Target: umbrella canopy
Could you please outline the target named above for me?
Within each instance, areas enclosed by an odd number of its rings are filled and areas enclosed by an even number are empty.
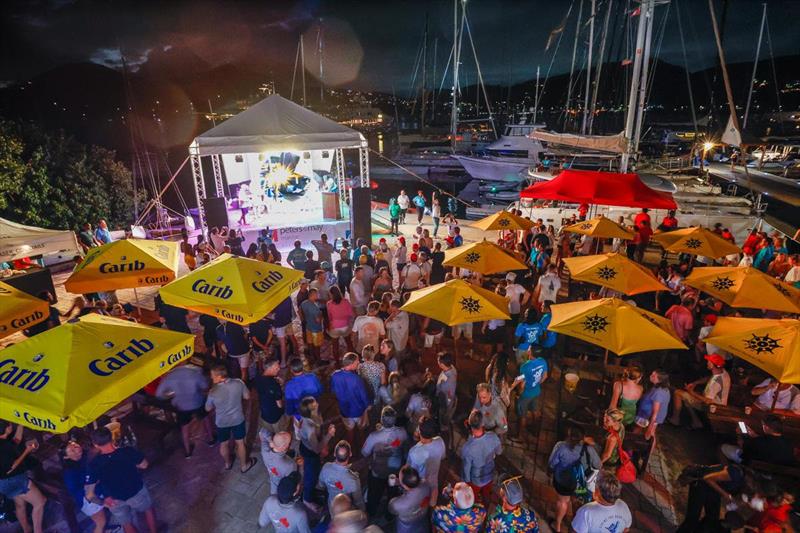
[[[625,256],[617,253],[609,253],[597,255],[572,257],[563,259],[569,269],[571,277],[575,279],[603,286],[628,295],[633,295],[646,292],[668,290],[646,267],[629,259]]]
[[[779,320],[721,317],[717,322],[706,341],[761,368],[781,382],[785,383],[800,384],[800,320],[783,319]]]
[[[619,173],[569,169],[563,171],[552,180],[532,185],[521,192],[521,198],[548,199],[579,203],[618,206],[676,209],[677,206],[671,194],[654,190],[645,185],[636,173]]]
[[[479,220],[470,226],[486,231],[495,230],[526,230],[531,228],[535,225],[531,220],[521,217],[508,211],[503,210]]]
[[[223,255],[182,277],[162,287],[159,291],[164,303],[214,316],[243,325],[258,321],[294,292],[299,286],[299,282],[303,277],[303,272],[269,263],[235,256],[228,254]]]
[[[165,284],[175,279],[179,260],[179,242],[137,239],[115,241],[89,250],[85,258],[75,269],[65,283],[65,288],[70,292],[77,294]]]
[[[495,244],[486,240],[447,250],[445,256],[444,265],[469,269],[484,275],[515,270],[528,269],[526,265]]]
[[[0,418],[38,430],[63,433],[74,427],[88,424],[148,383],[190,357],[194,350],[194,336],[95,314],[89,314],[56,327],[3,350],[0,362]]]
[[[633,239],[634,233],[613,221],[601,215],[590,220],[577,223],[563,228],[564,231],[586,235],[593,237],[604,238],[617,238],[627,240]]]
[[[23,292],[10,285],[0,282],[0,339],[47,319],[49,315],[49,302]]]
[[[685,345],[677,336],[670,321],[656,314],[640,309],[615,298],[602,299],[551,305],[552,318],[548,329],[598,345],[618,355],[661,349],[686,349]]]
[[[429,287],[412,292],[408,302],[402,306],[402,310],[437,320],[450,326],[457,324],[475,322],[494,319],[510,319],[508,312],[508,300],[500,295],[473,285],[460,279],[455,279]]]
[[[685,280],[686,284],[707,293],[733,307],[739,307],[759,309],[765,309],[795,313],[800,313],[800,290],[787,283],[767,275],[752,267],[697,267]]]
[[[685,253],[704,256],[714,259],[741,252],[740,248],[703,227],[691,227],[667,232],[658,232],[651,237],[654,241],[659,243],[666,251],[677,253]]]

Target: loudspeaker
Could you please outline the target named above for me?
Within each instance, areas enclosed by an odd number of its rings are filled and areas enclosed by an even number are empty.
[[[211,197],[202,200],[203,206],[205,213],[207,226],[209,229],[215,227],[221,228],[229,225],[226,199],[223,197]]]
[[[371,246],[371,238],[372,234],[371,221],[371,190],[368,186],[363,188],[351,188],[351,227],[352,243],[354,247],[358,239],[364,239],[367,244]]]

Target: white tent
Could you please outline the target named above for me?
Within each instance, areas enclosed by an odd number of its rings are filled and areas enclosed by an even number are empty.
[[[81,252],[74,232],[67,230],[52,230],[19,224],[0,217],[0,261],[10,261],[32,256],[68,251],[76,255]]]
[[[190,148],[190,152],[200,156],[223,154],[259,153],[266,151],[282,151],[327,150],[366,147],[366,140],[362,134],[316,113],[278,95],[274,94],[195,138]]]

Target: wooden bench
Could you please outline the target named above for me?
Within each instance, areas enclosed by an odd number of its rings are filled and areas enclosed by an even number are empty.
[[[708,416],[712,429],[715,433],[736,433],[738,422],[742,421],[755,431],[760,431],[763,419],[771,413],[777,416],[783,421],[783,434],[793,441],[800,442],[800,416],[786,411],[767,412],[754,407],[740,407],[717,405],[709,406]]]

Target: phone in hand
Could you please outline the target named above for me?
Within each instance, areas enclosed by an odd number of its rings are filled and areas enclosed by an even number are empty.
[[[740,430],[743,434],[747,434],[749,432],[748,429],[747,425],[742,421],[738,421],[738,426]]]

